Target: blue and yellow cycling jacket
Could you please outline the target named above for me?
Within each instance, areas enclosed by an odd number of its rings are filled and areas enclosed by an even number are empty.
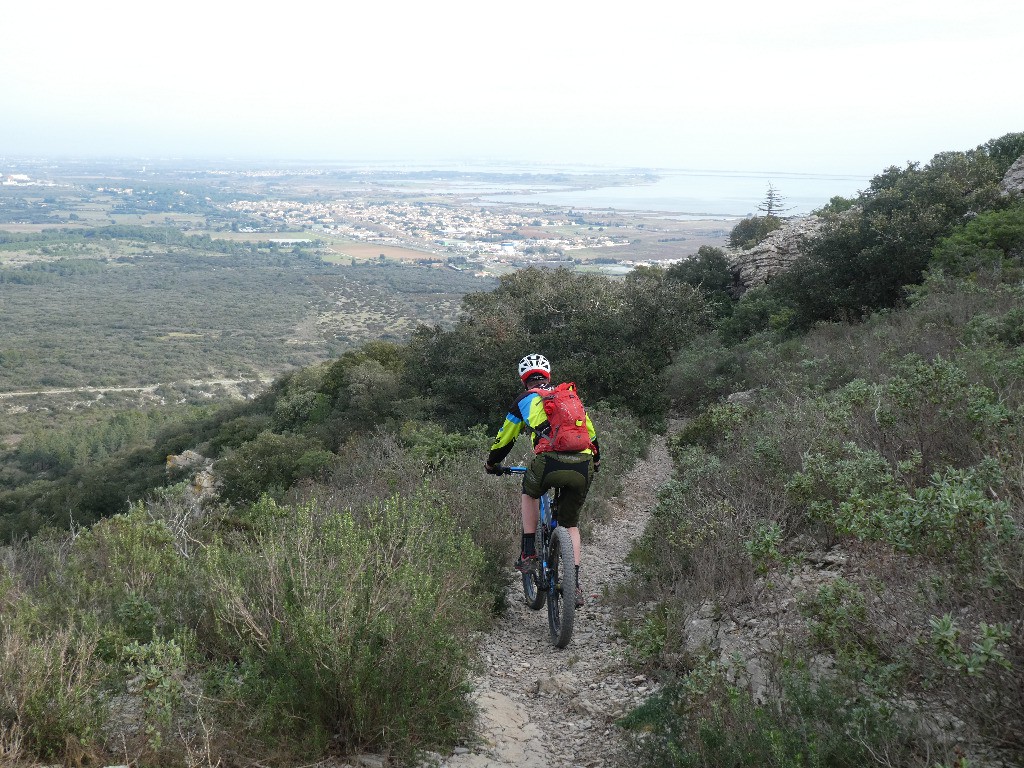
[[[503,423],[491,447],[487,462],[492,465],[497,465],[510,453],[517,438],[524,427],[530,431],[533,445],[546,435],[550,428],[541,397],[536,392],[527,391],[510,407]],[[585,421],[594,450],[586,449],[579,453],[594,454],[595,460],[599,460],[599,449],[595,431],[589,413]]]

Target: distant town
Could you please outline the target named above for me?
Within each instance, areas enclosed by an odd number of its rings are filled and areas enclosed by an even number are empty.
[[[377,203],[362,200],[308,203],[263,200],[233,202],[228,207],[241,215],[258,219],[261,225],[238,228],[243,232],[307,231],[371,243],[384,244],[421,250],[438,255],[483,259],[501,259],[514,258],[540,261],[563,258],[566,252],[591,248],[611,248],[628,245],[631,239],[625,234],[609,235],[601,225],[592,233],[567,236],[559,232],[575,224],[568,216],[537,218],[502,209],[458,207],[425,203]],[[515,233],[515,239],[509,239],[509,233]]]
[[[0,174],[0,184],[10,192],[0,197],[0,223],[31,232],[55,226],[98,226],[118,224],[163,225],[220,238],[261,240],[282,244],[325,243],[327,259],[353,262],[382,259],[489,274],[529,265],[582,265],[611,274],[622,274],[640,265],[676,263],[692,256],[701,245],[723,245],[735,221],[692,221],[653,212],[575,209],[556,206],[497,204],[480,196],[478,178],[454,177],[425,178],[421,173],[384,172],[378,177],[364,172],[332,175],[313,170],[287,172],[255,169],[183,171],[137,167],[133,170],[74,167]],[[590,180],[586,177],[496,174],[478,174],[492,189],[554,186],[571,187]],[[637,177],[610,177],[608,183],[637,183]]]

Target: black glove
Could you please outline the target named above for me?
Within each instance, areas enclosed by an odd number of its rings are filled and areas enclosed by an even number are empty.
[[[600,466],[600,460],[594,460],[593,463],[593,469],[595,473],[599,472]]]
[[[501,465],[495,465],[485,462],[484,466],[485,468],[485,472],[492,475],[501,475]]]

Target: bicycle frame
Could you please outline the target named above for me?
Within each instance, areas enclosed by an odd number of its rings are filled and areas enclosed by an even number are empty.
[[[570,640],[574,621],[576,584],[573,563],[573,545],[567,529],[557,525],[556,512],[557,489],[550,489],[539,498],[539,515],[535,541],[539,567],[537,571],[523,574],[524,593],[528,607],[537,611],[547,603],[549,624],[552,643],[559,648],[565,647]],[[502,474],[524,474],[528,469],[522,466],[502,467]]]
[[[540,538],[543,533],[545,545],[549,542],[550,533],[557,525],[557,521],[553,517],[554,489],[550,489],[539,498],[539,515],[537,529],[538,543],[541,543]],[[528,469],[524,466],[503,467],[507,474],[524,474]],[[548,565],[543,562],[544,567]]]

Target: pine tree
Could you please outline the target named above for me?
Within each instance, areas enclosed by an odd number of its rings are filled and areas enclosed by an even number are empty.
[[[758,210],[762,212],[765,216],[779,218],[784,213],[793,209],[790,207],[785,207],[785,199],[773,185],[769,183],[765,198],[758,206]]]

